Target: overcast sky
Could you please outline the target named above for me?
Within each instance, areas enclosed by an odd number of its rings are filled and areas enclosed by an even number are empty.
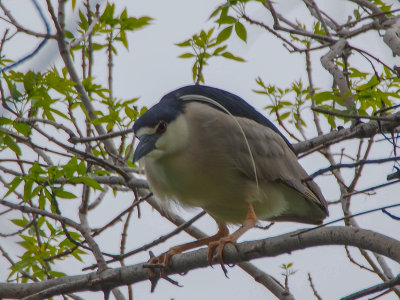
[[[119,0],[117,12],[126,6],[130,15],[137,17],[145,15],[155,18],[151,26],[129,35],[129,51],[119,48],[119,54],[115,59],[114,96],[126,99],[140,96],[140,104],[149,106],[157,102],[166,93],[178,87],[192,83],[191,70],[192,61],[176,58],[185,50],[174,45],[188,38],[202,29],[209,29],[214,25],[206,20],[219,2],[214,0],[127,1]],[[288,53],[277,40],[257,27],[248,27],[248,44],[234,38],[230,40],[229,47],[233,53],[247,59],[246,64],[215,58],[205,69],[206,84],[224,89],[239,95],[260,110],[268,104],[267,99],[252,92],[256,87],[255,78],[260,75],[266,83],[276,84],[281,87],[288,87],[291,82],[300,78],[307,83],[303,56]],[[296,272],[290,279],[290,288],[296,299],[312,299],[313,295],[307,280],[307,272],[311,273],[316,287],[324,300],[337,298],[379,282],[376,275],[363,271],[348,261],[343,247],[319,247],[280,256],[253,261],[255,265],[283,282],[280,265],[293,261]],[[164,281],[160,281],[154,294],[149,294],[150,286],[149,281],[133,285],[135,299],[274,299],[268,291],[237,267],[229,268],[229,279],[225,278],[221,269],[216,267],[192,271],[184,276],[173,276],[184,288],[175,287]],[[133,249],[175,228],[168,222],[162,219],[146,205],[142,205],[142,219],[132,221],[127,248]],[[33,9],[25,9],[32,4],[27,0],[2,0],[21,23],[44,33],[44,28]],[[131,201],[132,194],[121,194],[117,199],[110,195],[102,204],[91,221],[94,227],[102,225],[109,215],[114,215]],[[374,216],[359,217],[359,225],[399,238],[398,223],[383,216]],[[378,200],[387,205],[396,202],[393,196],[394,190],[387,189],[378,192],[374,198],[359,196],[354,198],[352,208],[354,212],[381,206]],[[22,69],[32,68],[42,70],[53,64],[60,65],[59,58],[54,42],[49,42],[36,58],[20,67]],[[241,241],[267,237],[305,227],[301,224],[279,223],[266,232],[255,229],[245,234]],[[369,175],[360,181],[360,188],[384,182],[387,174],[392,172],[391,165],[382,165],[379,172],[367,166],[364,173]],[[295,17],[301,21],[304,17],[305,10],[299,1],[288,0],[279,2],[278,10],[291,20]],[[330,14],[342,21],[347,20],[345,1],[317,1],[320,7],[329,10]],[[319,56],[327,50],[314,55],[315,62],[313,72],[316,86],[328,88],[332,85],[330,75],[319,66]],[[396,62],[382,42],[374,43],[369,39],[354,41],[360,46],[368,44],[379,57],[392,64]],[[98,239],[104,250],[115,253],[119,251],[119,238],[113,230]],[[16,40],[6,50],[15,58],[21,57],[27,50],[27,45],[36,45],[38,40]],[[331,201],[337,199],[339,194],[335,184],[325,176],[317,179],[326,198]],[[300,161],[310,173],[329,164],[316,155]],[[152,250],[157,254],[190,239],[185,233]],[[196,225],[212,235],[217,229],[211,218],[204,217]],[[249,7],[248,13],[271,24],[267,11]],[[78,203],[71,201],[63,206],[64,212],[75,219]],[[105,65],[99,64],[93,68],[98,80],[105,82]],[[71,274],[81,274],[81,263],[73,262],[64,270]],[[384,157],[390,155],[390,149],[383,145],[377,147],[373,156]],[[142,253],[130,259],[128,263],[138,263],[148,259],[147,253]],[[330,221],[340,216],[339,207],[332,207]],[[75,28],[76,18],[71,17],[66,21],[70,29]],[[84,293],[85,299],[98,299],[100,294]],[[394,274],[400,273],[399,265],[391,263]],[[181,212],[186,219],[198,211]],[[347,142],[346,149],[352,149],[356,143]],[[316,133],[312,128],[306,134],[311,137]],[[395,299],[392,294],[380,299]],[[363,63],[366,71],[369,63]],[[353,57],[356,63],[361,58]],[[94,260],[87,254],[87,260]],[[5,275],[4,270],[0,271],[0,275]]]

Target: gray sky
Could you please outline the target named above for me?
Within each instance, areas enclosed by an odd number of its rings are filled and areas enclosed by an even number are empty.
[[[114,87],[116,97],[129,98],[140,96],[140,105],[153,105],[167,92],[184,85],[192,83],[191,70],[191,61],[176,58],[186,50],[173,45],[188,38],[202,29],[209,29],[214,25],[206,20],[219,2],[211,0],[195,1],[182,0],[160,1],[153,0],[141,1],[116,1],[120,10],[126,6],[130,14],[136,17],[146,15],[155,18],[151,26],[129,35],[129,52],[121,48],[115,60]],[[266,99],[252,92],[256,87],[255,78],[261,76],[264,82],[286,87],[293,81],[301,78],[306,83],[304,58],[298,54],[290,55],[275,38],[258,28],[248,27],[248,43],[246,44],[235,38],[229,41],[229,47],[233,53],[245,58],[247,62],[241,63],[215,58],[205,70],[206,84],[225,89],[239,95],[260,110],[269,103]],[[319,247],[280,256],[252,261],[255,265],[283,282],[281,264],[293,262],[296,273],[290,279],[290,290],[297,299],[312,299],[313,295],[307,279],[307,272],[311,273],[315,285],[323,299],[335,299],[379,282],[376,275],[363,271],[348,261],[343,247]],[[149,281],[133,285],[135,299],[274,299],[269,292],[237,267],[229,268],[229,280],[218,267],[192,271],[184,276],[172,276],[185,287],[179,288],[161,280],[154,294],[149,294],[150,286]],[[142,218],[133,220],[130,229],[127,247],[133,249],[175,228],[169,222],[161,218],[146,205],[142,205]],[[132,194],[125,193],[115,198],[110,194],[91,219],[93,227],[100,226],[111,216],[116,214],[131,201]],[[372,198],[363,195],[353,198],[352,212],[356,212],[396,202],[393,188],[380,191]],[[358,218],[360,225],[399,239],[398,223],[380,214]],[[29,0],[2,0],[23,24],[44,31],[43,26],[31,15],[32,10],[22,9],[22,5],[31,5]],[[20,68],[44,69],[50,64],[59,65],[54,43],[48,43],[39,56]],[[301,224],[282,223],[274,225],[268,232],[255,229],[245,234],[241,241],[268,237],[305,227]],[[359,188],[384,182],[387,174],[391,172],[391,164],[386,164],[378,168],[366,167],[365,173],[372,174],[361,180]],[[104,234],[98,240],[105,251],[119,252],[119,238],[116,234],[123,224],[118,224],[115,229]],[[304,8],[291,0],[279,1],[277,8],[289,18],[297,17],[301,22],[304,17]],[[331,85],[331,76],[319,66],[319,57],[325,50],[313,58],[315,62],[313,72],[316,87],[327,88]],[[379,57],[393,64],[397,61],[391,57],[390,51],[383,46],[383,42],[374,43],[369,39],[355,41],[359,45],[369,45]],[[330,14],[343,22],[348,16],[342,14],[346,9],[341,1],[326,1],[318,1],[320,8],[329,8]],[[319,177],[317,181],[320,185],[326,198],[331,201],[338,198],[338,191],[331,178]],[[315,154],[300,161],[310,173],[329,164]],[[152,250],[157,254],[190,239],[185,233]],[[195,224],[212,235],[217,229],[211,218],[205,217]],[[26,52],[26,42],[19,40],[7,50],[18,58]],[[62,206],[67,215],[76,218],[78,202],[70,201]],[[374,157],[382,157],[390,155],[390,148],[382,143],[375,148]],[[80,274],[82,265],[74,261],[63,267],[69,274]],[[257,18],[272,23],[267,12],[249,8],[248,12]],[[93,73],[98,75],[98,80],[106,81],[105,65],[97,64]],[[149,259],[146,252],[129,259],[127,263],[137,263]],[[336,219],[340,214],[340,207],[330,207],[330,220]],[[339,151],[342,146],[353,150],[355,143],[348,142],[335,148]],[[84,293],[85,299],[98,299],[100,294]],[[187,218],[197,212],[180,210],[181,214]],[[394,274],[399,273],[400,269],[397,264],[390,263]],[[77,18],[70,18],[67,23],[72,29]],[[306,133],[311,137],[316,133],[312,128]],[[395,299],[393,294],[380,299]],[[364,70],[369,70],[368,63],[363,62]],[[353,57],[355,63],[362,60],[358,57]],[[87,254],[86,259],[93,261],[92,257]],[[0,275],[4,276],[4,271],[0,270]],[[353,255],[358,257],[355,249]],[[32,41],[33,46],[38,41]]]

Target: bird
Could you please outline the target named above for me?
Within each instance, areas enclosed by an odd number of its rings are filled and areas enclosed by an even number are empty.
[[[175,205],[186,207],[199,207],[208,213],[217,223],[218,231],[215,235],[174,247],[155,260],[167,266],[171,257],[176,254],[202,246],[209,246],[208,258],[210,265],[214,257],[214,250],[218,248],[217,256],[226,276],[222,254],[226,243],[235,243],[247,231],[257,225],[258,221],[289,221],[310,224],[320,224],[328,215],[327,203],[319,187],[310,177],[298,161],[292,145],[273,123],[240,97],[225,90],[203,85],[189,85],[177,89],[163,96],[161,100],[137,119],[133,126],[133,130],[139,141],[134,152],[133,161],[142,164],[151,189],[166,210]],[[241,226],[236,231],[230,234],[228,226],[232,224]]]

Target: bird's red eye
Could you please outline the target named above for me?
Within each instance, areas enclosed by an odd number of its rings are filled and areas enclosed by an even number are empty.
[[[157,132],[160,133],[164,133],[166,131],[167,127],[167,126],[166,122],[163,121],[159,123],[157,128]]]

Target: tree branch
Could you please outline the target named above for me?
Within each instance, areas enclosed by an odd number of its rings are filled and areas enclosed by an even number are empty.
[[[341,300],[351,300],[358,299],[365,296],[390,288],[396,285],[400,284],[400,275],[397,275],[396,277],[386,282],[367,288],[360,291],[352,294],[345,297],[341,298]]]
[[[293,145],[294,149],[297,154],[305,152],[322,145],[330,144],[330,141],[338,139],[346,140],[352,138],[360,138],[371,137],[378,133],[385,132],[392,132],[396,127],[400,125],[400,122],[381,122],[380,126],[379,123],[375,121],[372,122],[359,124],[351,128],[332,131],[324,135],[313,138],[303,142],[298,143]],[[394,118],[398,118],[400,116],[400,112],[390,115]]]
[[[240,243],[236,248],[231,245],[225,246],[223,254],[225,262],[231,264],[263,257],[271,257],[315,246],[330,245],[346,245],[358,247],[378,253],[400,262],[400,242],[384,235],[368,230],[343,227],[326,227],[306,232],[302,230],[262,240]],[[150,277],[148,270],[144,267],[148,263],[143,263],[135,265],[106,270],[99,274],[95,272],[83,275],[69,276],[36,283],[21,284],[11,283],[0,283],[0,298],[23,298],[27,300],[42,299],[61,294],[88,290],[95,291],[102,290],[106,288],[111,289],[116,287],[146,280]],[[171,263],[166,274],[181,274],[199,268],[208,267],[207,255],[209,250],[204,248],[192,252],[174,255],[171,259]],[[27,297],[32,294],[36,296]]]
[[[353,97],[351,95],[349,87],[346,78],[344,74],[338,67],[334,62],[335,58],[340,56],[345,55],[347,40],[342,38],[333,45],[328,53],[321,57],[321,63],[324,68],[332,75],[335,81],[338,85],[340,93],[343,98],[344,103],[346,107],[350,110],[354,110],[355,106]]]

